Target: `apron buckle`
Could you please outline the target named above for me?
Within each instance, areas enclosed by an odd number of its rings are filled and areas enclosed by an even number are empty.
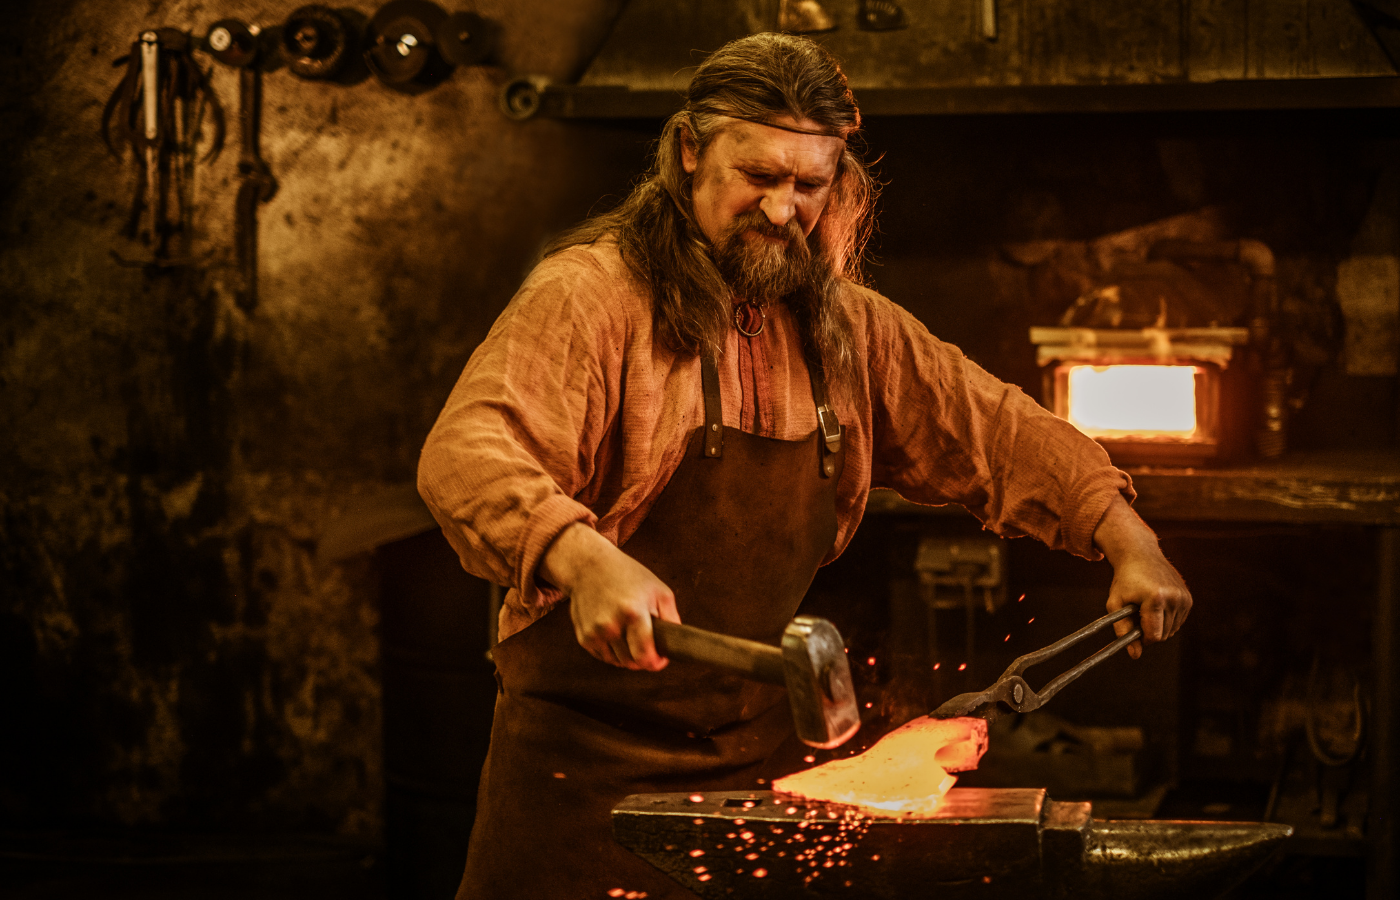
[[[823,404],[817,408],[818,421],[823,441],[828,452],[834,454],[839,453],[841,449],[841,432],[839,422],[833,410],[827,404]]]

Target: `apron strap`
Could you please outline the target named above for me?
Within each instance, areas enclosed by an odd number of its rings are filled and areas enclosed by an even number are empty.
[[[808,369],[821,439],[821,472],[824,477],[832,477],[835,472],[835,456],[841,452],[842,432],[838,418],[830,402],[822,369],[808,365]],[[705,458],[716,459],[722,457],[723,443],[722,412],[717,364],[713,357],[702,354],[701,361],[704,407],[704,433],[703,454]]]
[[[821,367],[809,365],[808,368],[816,410],[821,441],[821,472],[823,477],[833,477],[835,470],[835,456],[841,452],[842,437],[841,426],[829,399],[825,378]]]
[[[706,458],[715,459],[722,457],[723,435],[722,412],[717,364],[713,357],[703,353],[701,357],[702,385],[704,400],[704,436],[703,453]]]

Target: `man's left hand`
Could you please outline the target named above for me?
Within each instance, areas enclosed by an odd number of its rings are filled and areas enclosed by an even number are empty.
[[[1192,597],[1181,576],[1161,552],[1155,535],[1119,494],[1105,513],[1094,534],[1094,541],[1113,565],[1114,576],[1106,608],[1111,613],[1130,603],[1138,605],[1143,641],[1130,644],[1127,651],[1134,660],[1141,657],[1143,643],[1152,644],[1168,639],[1184,624],[1192,605]],[[1126,635],[1133,626],[1128,619],[1114,623],[1118,636]]]

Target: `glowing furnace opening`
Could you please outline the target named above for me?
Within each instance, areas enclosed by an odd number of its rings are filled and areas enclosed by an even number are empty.
[[[1196,382],[1199,367],[1186,365],[1074,365],[1067,372],[1067,419],[1089,436],[1099,438],[1148,438],[1190,440],[1197,435]]]

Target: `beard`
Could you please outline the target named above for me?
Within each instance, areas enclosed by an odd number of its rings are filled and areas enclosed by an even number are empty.
[[[738,299],[752,302],[760,306],[787,296],[805,287],[814,288],[821,278],[825,260],[822,253],[813,253],[808,238],[802,231],[795,219],[782,226],[771,223],[762,211],[753,210],[738,217],[715,244],[713,256],[717,268]]]

